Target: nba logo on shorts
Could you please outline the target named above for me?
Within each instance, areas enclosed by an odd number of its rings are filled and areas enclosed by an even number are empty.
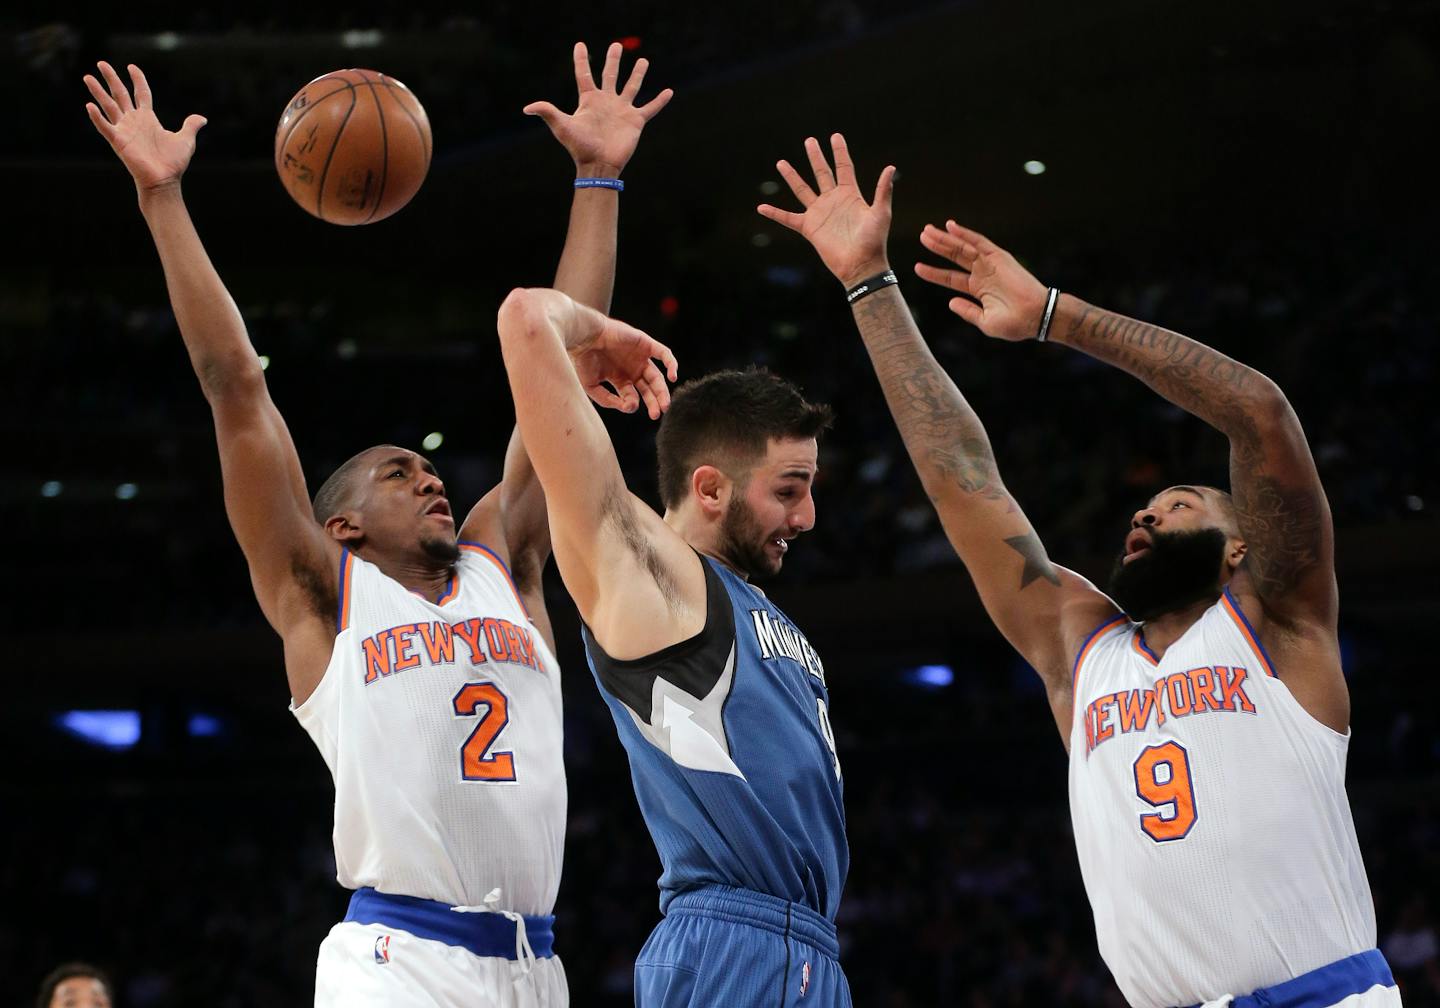
[[[376,939],[374,950],[374,956],[377,964],[387,964],[390,960],[390,955],[389,951],[390,939],[390,935],[383,935]]]
[[[811,970],[808,960],[802,965],[799,995],[802,999],[806,995],[810,981]]]

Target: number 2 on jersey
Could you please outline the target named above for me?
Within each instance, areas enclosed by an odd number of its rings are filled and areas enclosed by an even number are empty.
[[[1140,828],[1154,841],[1161,842],[1182,839],[1189,833],[1197,818],[1196,805],[1187,751],[1175,741],[1146,747],[1135,760],[1134,768],[1137,796],[1160,811],[1140,815]]]
[[[461,748],[461,776],[466,781],[516,781],[512,752],[486,753],[508,722],[508,699],[492,682],[466,683],[453,699],[454,713],[460,717],[479,717],[479,721]]]

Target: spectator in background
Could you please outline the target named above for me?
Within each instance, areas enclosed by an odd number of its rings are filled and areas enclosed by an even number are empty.
[[[1440,940],[1435,927],[1429,918],[1424,897],[1416,894],[1405,905],[1394,928],[1383,940],[1383,949],[1404,995],[1407,1006],[1440,1005]]]
[[[112,993],[113,987],[107,975],[97,968],[81,962],[70,962],[57,967],[43,980],[36,1002],[37,1008],[111,1008],[114,1003]]]

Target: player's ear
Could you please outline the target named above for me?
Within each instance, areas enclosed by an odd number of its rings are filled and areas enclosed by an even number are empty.
[[[1247,552],[1247,545],[1241,540],[1233,538],[1227,540],[1226,564],[1232,574],[1244,559]]]
[[[731,483],[729,479],[719,468],[709,465],[701,465],[692,472],[691,483],[692,495],[696,498],[703,513],[712,516],[722,515],[728,505]]]
[[[331,538],[343,545],[356,545],[363,537],[364,533],[360,526],[360,516],[358,512],[346,511],[332,516],[324,524],[325,531]]]

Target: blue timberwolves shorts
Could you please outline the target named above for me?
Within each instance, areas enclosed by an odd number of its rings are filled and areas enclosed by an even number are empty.
[[[710,1008],[719,1004],[731,1008],[851,1008],[849,988],[839,963],[835,926],[814,910],[784,900],[735,887],[713,885],[681,893],[671,900],[665,916],[642,948],[635,967],[636,1008]]]

